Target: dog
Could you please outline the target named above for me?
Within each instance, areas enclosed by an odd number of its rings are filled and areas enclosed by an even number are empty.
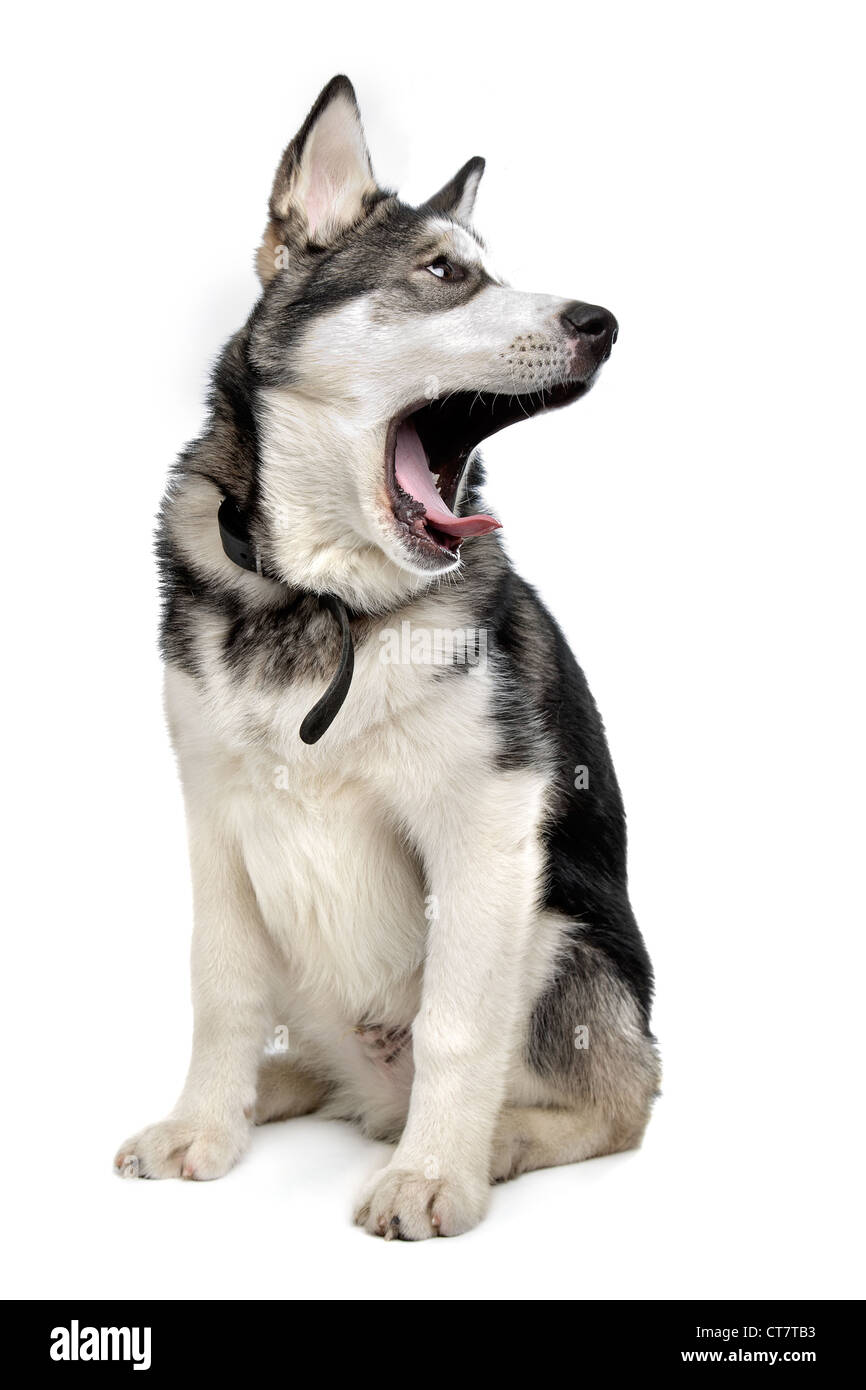
[[[510,565],[483,494],[479,443],[502,428],[585,395],[618,338],[615,317],[597,305],[510,289],[490,268],[471,216],[484,161],[474,157],[423,206],[407,206],[374,179],[353,86],[341,75],[327,84],[280,161],[256,263],[263,294],[216,364],[206,431],[178,458],[157,529],[167,716],[184,790],[194,895],[192,1060],[180,1099],[169,1117],[122,1144],[114,1166],[128,1176],[218,1179],[240,1159],[254,1125],[315,1112],[354,1121],[396,1148],[360,1194],[354,1220],[373,1235],[411,1240],[465,1233],[484,1217],[493,1182],[639,1146],[660,1080],[651,1020],[652,969],[627,897],[625,816],[601,721],[585,680],[552,616]]]

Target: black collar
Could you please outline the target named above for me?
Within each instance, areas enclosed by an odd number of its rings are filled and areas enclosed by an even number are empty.
[[[225,553],[236,565],[249,571],[264,575],[258,546],[251,539],[245,519],[236,504],[227,496],[221,503],[218,513],[218,522],[222,546]]]
[[[300,739],[307,744],[316,743],[328,729],[342,706],[351,685],[354,666],[354,649],[348,612],[342,600],[332,594],[315,595],[333,615],[340,627],[342,639],[341,653],[337,669],[325,692],[303,719],[299,732]],[[239,567],[279,583],[284,582],[264,568],[259,549],[251,537],[245,518],[232,500],[226,496],[219,509],[218,522],[223,551]]]

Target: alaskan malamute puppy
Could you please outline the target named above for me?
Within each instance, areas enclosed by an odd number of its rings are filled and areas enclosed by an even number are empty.
[[[653,976],[627,896],[625,818],[600,719],[585,681],[552,617],[508,562],[483,496],[478,442],[509,424],[586,394],[617,339],[616,319],[597,305],[513,290],[492,273],[470,219],[484,161],[474,157],[422,207],[409,207],[375,182],[351,83],[338,76],[324,90],[278,166],[257,265],[264,293],[216,366],[206,432],[181,455],[164,501],[159,530],[167,710],[186,797],[195,906],[192,965],[195,1024],[189,1076],[173,1112],[120,1147],[117,1169],[141,1177],[220,1178],[243,1154],[253,1125],[313,1112],[354,1120],[397,1147],[360,1196],[354,1219],[370,1233],[413,1240],[466,1232],[484,1217],[492,1182],[637,1146],[645,1129],[659,1074],[649,1019]]]

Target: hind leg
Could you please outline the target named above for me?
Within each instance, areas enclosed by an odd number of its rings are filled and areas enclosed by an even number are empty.
[[[527,1171],[570,1164],[640,1146],[646,1119],[631,1128],[591,1107],[506,1106],[501,1113],[495,1138],[491,1168],[491,1181],[495,1183],[507,1181]]]
[[[278,1053],[265,1055],[259,1068],[256,1090],[256,1099],[252,1116],[254,1123],[258,1125],[305,1115],[319,1109],[328,1091],[327,1083],[300,1068],[297,1063]]]
[[[661,1077],[657,1053],[636,1000],[609,958],[583,938],[577,926],[566,936],[567,950],[533,1010],[523,1058],[513,1074],[507,1100],[499,1118],[491,1163],[491,1181],[503,1181],[533,1169],[562,1165],[639,1147]]]

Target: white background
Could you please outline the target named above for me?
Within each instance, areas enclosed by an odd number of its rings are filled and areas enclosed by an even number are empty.
[[[862,528],[863,275],[861,48],[853,4],[567,5],[257,4],[20,7],[5,48],[3,272],[5,777],[8,811],[2,1016],[5,1291],[14,1296],[556,1299],[862,1296],[860,1197],[862,1187],[861,618],[857,587]],[[518,427],[487,445],[489,489],[514,558],[562,620],[603,710],[629,813],[633,901],[658,970],[656,1024],[665,1063],[664,1092],[641,1152],[531,1176],[495,1192],[487,1223],[460,1240],[386,1246],[350,1226],[353,1193],[380,1153],[351,1129],[307,1119],[256,1132],[248,1158],[214,1185],[118,1182],[110,1169],[117,1143],[172,1105],[187,1062],[190,907],[181,801],[161,714],[152,523],[171,457],[201,427],[208,365],[256,299],[252,264],[275,162],[325,80],[344,69],[355,81],[379,178],[420,201],[475,152],[489,160],[476,214],[499,267],[517,286],[600,301],[619,315],[622,335],[598,389],[572,410]]]

